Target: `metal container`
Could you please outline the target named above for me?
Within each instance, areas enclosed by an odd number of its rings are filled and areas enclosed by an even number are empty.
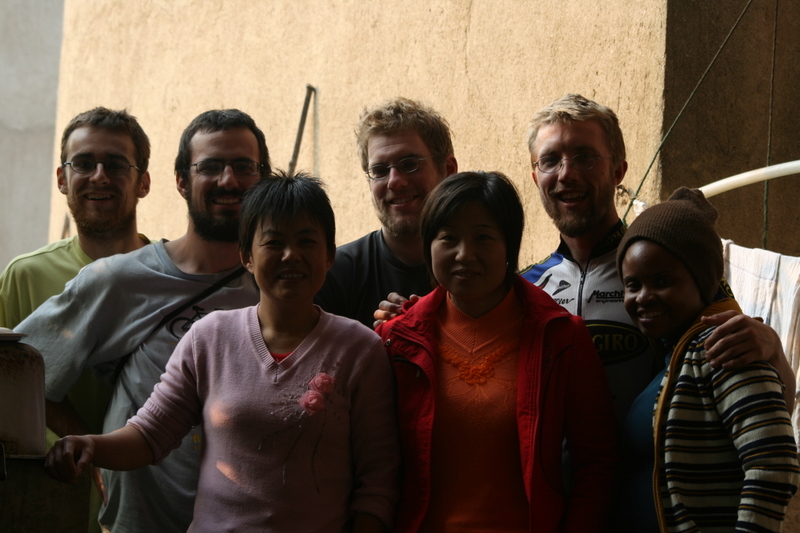
[[[0,442],[5,447],[5,456],[43,456],[45,452],[44,362],[40,353],[31,346],[18,341],[24,336],[3,328],[0,331]]]

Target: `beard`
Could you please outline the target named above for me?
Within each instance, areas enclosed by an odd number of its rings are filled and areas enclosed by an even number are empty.
[[[382,211],[378,211],[378,217],[381,224],[392,236],[397,237],[417,236],[420,230],[419,221],[419,216],[411,219],[396,220]]]
[[[239,209],[232,209],[224,211],[222,216],[214,216],[206,208],[216,196],[230,196],[232,192],[221,189],[214,189],[208,192],[201,203],[193,201],[192,189],[189,181],[187,188],[187,200],[189,216],[198,235],[202,240],[213,242],[224,242],[229,243],[238,242],[239,224]]]
[[[412,218],[394,218],[388,213],[376,204],[375,207],[377,215],[382,227],[386,229],[393,237],[401,237],[418,236],[420,231],[419,219],[419,215]]]
[[[610,209],[614,209],[614,188],[603,187],[597,191],[597,196],[582,213],[564,212],[559,209],[558,201],[552,198],[551,194],[546,193],[540,189],[540,197],[546,212],[561,234],[574,238],[579,237],[600,226],[605,219]]]
[[[206,211],[195,209],[190,202],[189,209],[189,215],[196,231],[201,238],[206,241],[219,242],[238,242],[239,217],[237,212],[235,217],[216,217],[210,214]]]
[[[381,227],[385,228],[393,237],[406,237],[419,235],[419,222],[420,214],[412,217],[392,217],[388,209],[383,209],[381,204],[373,198],[371,203],[375,208],[375,212],[378,216],[378,219],[381,223]]]
[[[126,210],[122,208],[111,211],[98,212],[89,209],[70,193],[67,197],[68,207],[75,221],[78,232],[83,235],[94,238],[113,237],[126,233],[135,225],[136,217],[135,203],[133,208]]]

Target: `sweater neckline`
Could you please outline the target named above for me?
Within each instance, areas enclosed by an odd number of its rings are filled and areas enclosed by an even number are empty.
[[[487,313],[476,319],[459,310],[451,301],[448,292],[444,304],[439,309],[438,320],[443,332],[454,341],[469,351],[473,351],[493,342],[502,337],[511,329],[515,327],[522,321],[523,315],[522,307],[512,286],[501,302]]]

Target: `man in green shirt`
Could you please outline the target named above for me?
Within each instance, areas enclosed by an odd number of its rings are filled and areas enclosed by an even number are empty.
[[[66,285],[82,268],[96,259],[141,248],[151,242],[137,231],[136,208],[139,199],[147,195],[150,188],[148,165],[150,153],[149,139],[135,118],[125,111],[115,111],[100,107],[79,114],[71,120],[63,132],[61,143],[61,164],[56,171],[59,191],[65,195],[77,228],[77,235],[50,244],[37,250],[14,258],[0,276],[0,327],[14,328],[50,297],[61,293]],[[94,432],[101,431],[103,419],[111,394],[110,388],[98,380],[90,369],[83,373],[68,395],[70,401],[83,415],[87,428]],[[98,531],[96,518],[100,503],[98,495],[93,492],[91,527]],[[48,449],[59,437],[48,428],[47,433]]]
[[[82,267],[96,259],[141,248],[150,242],[137,232],[136,207],[138,200],[149,194],[150,176],[147,170],[150,152],[149,139],[134,117],[125,112],[99,107],[80,114],[70,121],[63,133],[61,144],[61,163],[56,172],[59,190],[66,197],[77,228],[77,235],[48,245],[38,250],[13,258],[0,277],[0,327],[13,328],[50,297],[62,292],[66,283],[73,278]]]

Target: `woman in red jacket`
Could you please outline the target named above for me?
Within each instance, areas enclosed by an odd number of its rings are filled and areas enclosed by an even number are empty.
[[[610,393],[599,358],[582,320],[569,314],[542,291],[515,275],[525,216],[514,185],[501,173],[465,172],[448,177],[428,196],[421,217],[426,265],[439,286],[397,318],[378,327],[395,369],[404,464],[403,492],[395,531],[544,532],[602,532],[610,496],[615,460],[615,424]],[[568,483],[562,470],[562,443],[566,445],[572,465]]]

